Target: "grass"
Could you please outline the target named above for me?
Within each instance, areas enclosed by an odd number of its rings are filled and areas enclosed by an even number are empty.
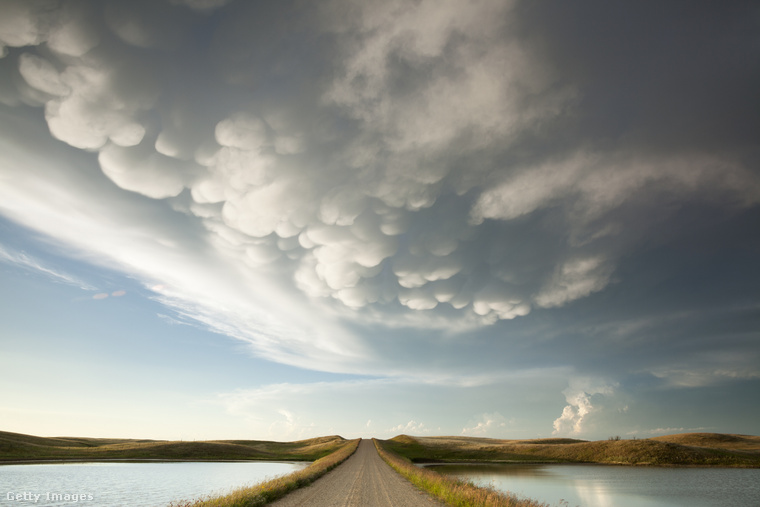
[[[360,439],[344,442],[342,447],[330,454],[316,461],[306,468],[288,475],[270,480],[250,487],[239,489],[227,495],[193,501],[181,501],[172,503],[170,507],[249,507],[265,505],[278,499],[293,491],[311,483],[331,470],[350,457],[357,449]]]
[[[386,448],[389,441],[381,441],[373,439],[380,456],[397,472],[417,487],[427,492],[436,498],[451,506],[466,507],[544,507],[549,505],[528,499],[520,499],[512,495],[501,492],[491,488],[479,487],[463,480],[444,476],[433,471],[415,466],[409,459],[405,458]]]
[[[346,440],[339,436],[328,436],[294,442],[283,442],[243,440],[197,441],[171,441],[61,437],[50,438],[6,432],[0,432],[0,462],[22,462],[60,460],[82,460],[87,461],[110,460],[222,461],[233,460],[264,460],[315,461],[330,454],[345,444]]]
[[[753,436],[698,433],[635,440],[615,439],[600,441],[588,441],[569,439],[505,440],[464,437],[415,437],[401,435],[384,442],[387,449],[416,462],[520,462],[563,463],[597,463],[639,465],[719,466],[726,467],[760,467],[760,437]]]

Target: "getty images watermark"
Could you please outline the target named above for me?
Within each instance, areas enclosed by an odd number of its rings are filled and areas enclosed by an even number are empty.
[[[23,492],[7,492],[4,500],[8,501],[29,502],[37,503],[40,502],[49,502],[53,501],[74,503],[90,501],[94,499],[94,495],[87,493],[59,493],[47,492],[43,493]]]

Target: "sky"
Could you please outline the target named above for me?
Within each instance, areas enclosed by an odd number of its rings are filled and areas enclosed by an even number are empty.
[[[388,438],[397,435],[458,435],[503,438],[640,438],[693,431],[760,434],[760,10],[758,2],[558,0],[277,1],[187,0],[0,0],[0,430],[40,435],[178,439],[295,440],[323,435]]]

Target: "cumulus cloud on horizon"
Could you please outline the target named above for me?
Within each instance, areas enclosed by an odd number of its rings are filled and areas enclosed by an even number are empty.
[[[336,0],[290,12],[285,4],[213,1],[134,2],[127,11],[115,3],[4,1],[0,28],[3,51],[0,103],[43,113],[51,136],[95,159],[108,180],[132,202],[154,201],[150,212],[104,223],[129,229],[130,246],[105,235],[81,238],[73,228],[95,218],[60,220],[68,232],[20,210],[47,206],[30,178],[26,195],[1,206],[15,219],[84,249],[111,256],[112,262],[145,278],[146,285],[170,287],[155,298],[219,331],[248,341],[270,358],[311,367],[330,355],[346,356],[328,367],[340,370],[354,358],[370,356],[372,348],[346,333],[310,340],[305,317],[298,332],[280,329],[278,305],[327,313],[336,329],[343,322],[372,322],[426,329],[475,329],[570,305],[624,282],[616,271],[622,257],[652,231],[665,230],[680,206],[704,203],[728,214],[755,207],[760,200],[756,155],[741,135],[735,142],[717,133],[726,123],[706,123],[701,128],[716,132],[712,147],[688,142],[709,136],[677,118],[715,115],[714,106],[701,103],[702,86],[683,91],[674,110],[651,110],[661,99],[646,79],[670,86],[665,76],[638,74],[650,70],[618,40],[610,42],[624,69],[601,75],[611,56],[594,53],[572,70],[561,59],[582,43],[572,17],[554,31],[575,38],[567,45],[533,27],[549,4],[498,0],[359,3],[350,8]],[[568,414],[557,424],[576,428],[588,410],[582,395],[568,398]],[[629,73],[632,91],[602,98],[595,86]],[[698,57],[688,50],[683,65],[672,70],[679,85],[688,84],[702,75],[687,65]],[[646,52],[675,56],[676,44],[657,37],[664,28],[658,24]],[[718,85],[718,102],[735,111],[732,84]],[[726,62],[733,81],[756,79],[738,63]],[[725,30],[743,22],[739,8],[717,20]],[[82,217],[104,205],[106,197],[87,195],[93,207],[80,209]],[[719,53],[732,51],[726,35],[714,46]],[[638,111],[618,111],[632,98],[643,107]],[[748,115],[739,115],[743,129],[758,125]],[[701,40],[686,23],[681,37]],[[656,125],[660,139],[647,138],[648,127]],[[58,193],[78,183],[62,178]],[[211,275],[197,274],[207,260]],[[267,304],[267,290],[278,294]]]
[[[587,431],[588,417],[600,408],[594,405],[594,398],[612,395],[615,390],[615,385],[601,384],[587,378],[576,378],[571,380],[570,385],[563,392],[567,402],[560,416],[553,423],[553,435],[580,435]]]

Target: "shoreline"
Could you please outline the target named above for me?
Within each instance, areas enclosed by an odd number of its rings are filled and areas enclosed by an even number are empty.
[[[433,466],[457,465],[468,466],[493,465],[549,465],[572,466],[599,466],[622,467],[661,468],[688,468],[711,469],[755,469],[760,468],[760,464],[756,465],[747,465],[743,464],[733,465],[688,464],[667,464],[645,463],[605,462],[538,461],[503,460],[495,461],[447,461],[425,462],[413,462],[414,465],[424,469]]]
[[[185,462],[192,463],[235,463],[239,462],[244,463],[291,463],[295,464],[312,463],[314,460],[306,460],[288,459],[284,460],[270,459],[179,459],[157,458],[114,458],[92,459],[77,459],[74,458],[70,459],[15,460],[0,461],[0,466],[7,465],[42,464],[109,463],[181,463]]]

